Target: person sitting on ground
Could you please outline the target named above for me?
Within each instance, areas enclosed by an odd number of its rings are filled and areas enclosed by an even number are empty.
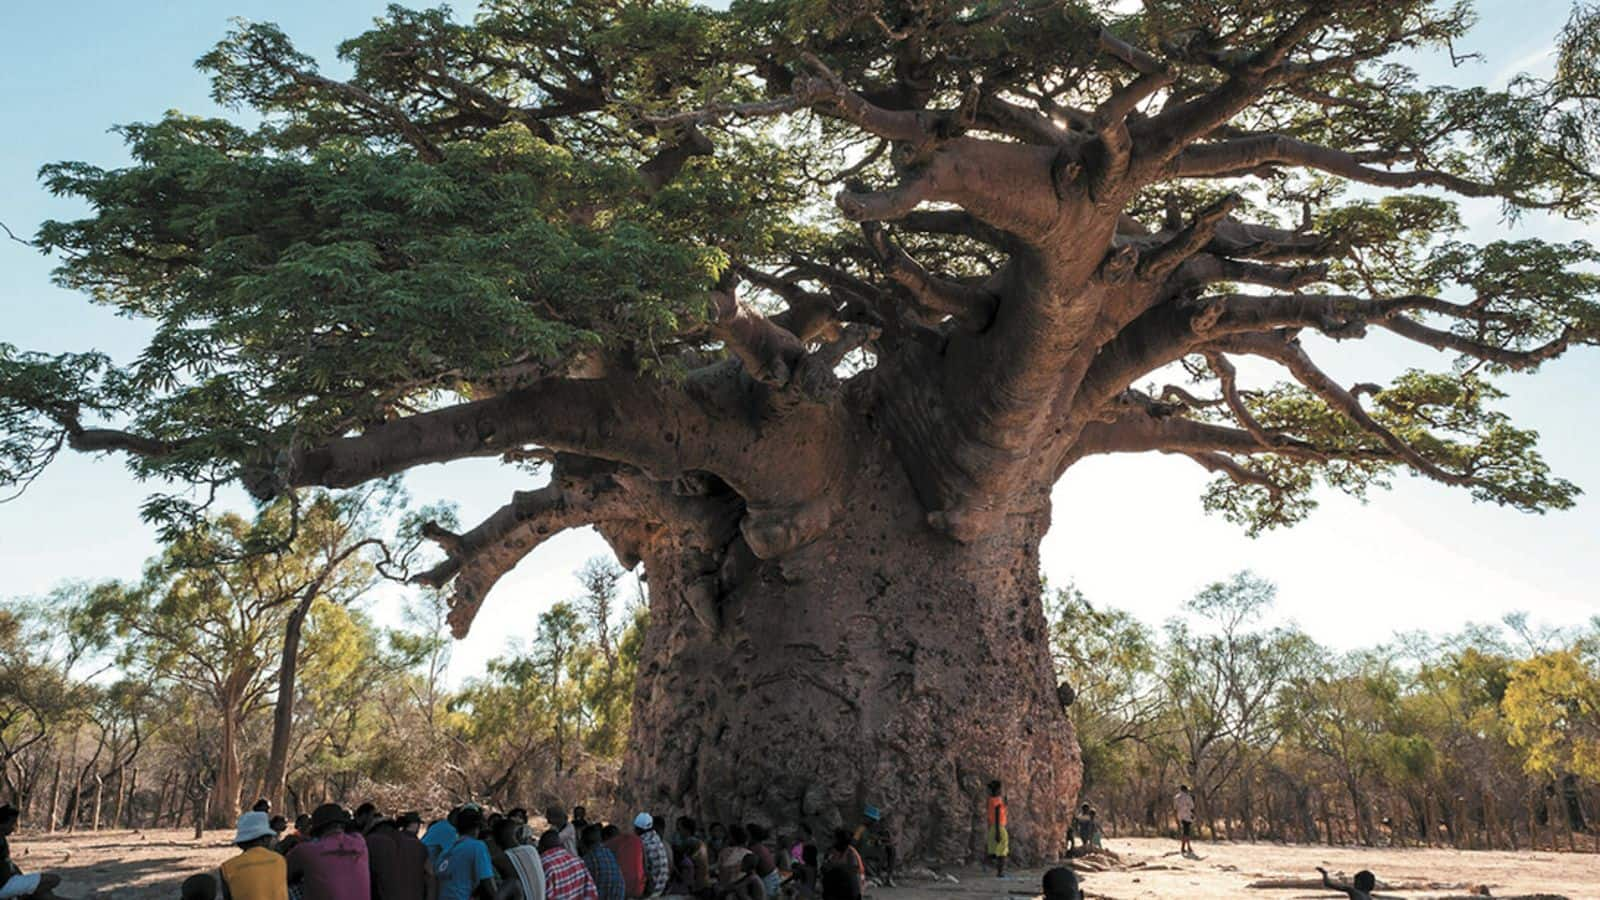
[[[545,900],[598,900],[598,892],[593,880],[581,859],[565,849],[558,831],[552,828],[544,832],[539,841],[539,847],[545,881]]]
[[[756,854],[751,853],[742,858],[740,876],[725,892],[726,900],[768,900],[764,881],[758,872],[759,858]]]
[[[853,844],[853,837],[851,832],[843,828],[835,830],[833,844],[823,864],[822,872],[825,877],[829,869],[837,868],[847,868],[854,872],[857,882],[856,893],[858,897],[866,889],[866,874],[864,862]],[[827,891],[826,877],[824,880],[824,890],[825,896]]]
[[[265,798],[259,798],[253,805],[251,811],[266,813],[270,815],[271,807],[270,802]]]
[[[601,830],[602,840],[617,860],[624,881],[626,897],[636,900],[644,897],[648,889],[643,844],[638,834],[631,831],[624,834],[614,826],[608,825]]]
[[[768,843],[770,832],[763,826],[757,823],[750,823],[745,826],[748,837],[746,846],[757,859],[756,873],[763,881],[766,897],[776,897],[781,880],[773,852]]]
[[[1009,855],[1008,816],[1007,806],[1002,795],[1002,782],[997,779],[990,782],[988,786],[989,795],[986,812],[986,851],[988,859],[995,865],[997,877],[1003,878],[1006,862]]]
[[[863,873],[853,862],[846,858],[841,858],[836,850],[831,850],[826,860],[821,867],[818,879],[818,892],[822,900],[860,900],[863,892]],[[836,833],[836,848],[840,835],[847,842],[849,838],[849,832],[841,830]],[[846,849],[855,852],[847,844]]]
[[[270,820],[266,812],[254,810],[243,814],[238,819],[233,844],[242,852],[220,864],[222,898],[226,900],[288,900],[287,871],[285,858],[271,849],[274,838]]]
[[[646,896],[653,897],[664,894],[670,875],[671,857],[660,835],[655,829],[655,819],[649,812],[639,812],[634,821],[634,828],[642,844],[646,879]]]
[[[483,811],[475,805],[463,808],[456,816],[455,823],[456,839],[440,853],[436,869],[439,886],[439,900],[495,900],[498,887],[488,848],[480,835],[484,824]]]
[[[746,846],[748,842],[748,834],[742,825],[736,823],[728,827],[727,841],[717,859],[718,889],[720,894],[727,894],[743,876],[743,862],[746,857],[752,855],[752,851]]]
[[[275,849],[282,855],[286,857],[295,847],[310,839],[310,825],[311,817],[306,814],[299,814],[295,820],[295,831],[279,840]]]
[[[273,832],[273,841],[270,846],[270,849],[277,850],[279,844],[283,838],[284,833],[288,827],[288,823],[287,818],[281,815],[273,815],[269,820],[269,824]]]
[[[400,822],[390,819],[380,819],[374,823],[365,836],[368,852],[374,900],[433,900],[437,894],[437,884],[428,852],[415,835],[400,828]]]
[[[525,825],[529,824],[529,818],[527,810],[521,807],[516,807],[507,812],[506,817],[515,821],[520,825]]]
[[[687,816],[680,816],[676,822],[672,840],[672,848],[677,865],[674,879],[681,893],[698,895],[710,890],[710,857],[706,844],[699,836],[696,820]]]
[[[329,803],[318,807],[311,815],[310,840],[297,846],[286,858],[288,880],[292,884],[298,883],[304,900],[371,900],[371,878],[366,843],[362,837],[347,831],[352,822],[344,809],[337,804]]]
[[[515,825],[513,846],[507,849],[506,854],[514,868],[519,891],[516,896],[522,900],[545,900],[545,886],[543,866],[538,850],[534,843],[533,829],[525,823]]]
[[[791,841],[789,851],[792,862],[799,863],[804,861],[804,850],[805,846],[812,843],[813,834],[809,825],[801,823]]]
[[[54,898],[53,889],[61,883],[60,877],[53,874],[24,874],[12,859],[9,846],[9,837],[14,834],[20,822],[20,811],[9,803],[0,807],[0,898]]]
[[[1324,887],[1335,890],[1344,892],[1350,900],[1371,900],[1371,894],[1376,888],[1376,878],[1373,872],[1367,870],[1363,870],[1356,873],[1350,885],[1344,885],[1333,882],[1325,868],[1316,867],[1317,871],[1321,874]]]
[[[727,841],[727,834],[725,826],[720,822],[711,822],[708,829],[707,842],[710,850],[714,857],[719,855]]]
[[[810,900],[817,892],[818,887],[819,857],[818,850],[815,845],[807,843],[802,846],[800,860],[791,863],[791,871],[783,886],[788,889],[800,900]]]
[[[1085,900],[1080,886],[1077,874],[1073,870],[1063,867],[1056,867],[1046,872],[1043,878],[1043,890],[1044,900]]]
[[[613,852],[603,844],[601,826],[594,824],[587,824],[580,834],[580,847],[583,852],[581,857],[595,884],[599,900],[626,900],[626,883],[617,859]]]
[[[895,887],[894,875],[896,860],[896,851],[888,824],[884,822],[882,813],[877,807],[869,806],[864,810],[863,820],[854,833],[854,845],[873,874],[880,876],[885,887]]]
[[[198,873],[185,878],[180,887],[180,900],[216,900],[220,890],[217,877],[209,873]]]

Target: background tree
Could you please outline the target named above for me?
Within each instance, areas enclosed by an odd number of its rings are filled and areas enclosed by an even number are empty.
[[[628,567],[643,561],[653,590],[633,727],[632,791],[662,813],[697,807],[718,818],[852,818],[865,798],[897,811],[906,853],[955,859],[973,850],[980,830],[944,827],[949,810],[975,810],[991,776],[1013,784],[1020,854],[1046,854],[1058,844],[1080,766],[1047,657],[1036,573],[1051,484],[1091,454],[1160,451],[1184,456],[1218,475],[1204,502],[1253,531],[1300,520],[1320,483],[1358,495],[1406,470],[1522,511],[1570,506],[1577,488],[1549,474],[1528,433],[1496,410],[1498,373],[1532,368],[1600,335],[1593,247],[1523,238],[1476,245],[1460,240],[1456,197],[1586,219],[1595,212],[1597,15],[1584,8],[1564,30],[1555,75],[1494,88],[1420,86],[1399,53],[1451,50],[1471,21],[1467,6],[1412,0],[1234,0],[1224,3],[919,3],[743,2],[725,12],[667,2],[490,3],[471,24],[401,7],[340,47],[350,77],[327,76],[271,24],[243,24],[203,58],[219,101],[247,108],[253,126],[180,116],[124,128],[135,160],[120,170],[69,162],[45,168],[50,189],[88,202],[88,218],[44,225],[36,242],[63,257],[59,279],[156,326],[150,347],[125,368],[93,352],[52,357],[0,349],[0,473],[22,485],[62,449],[127,452],[134,472],[212,487],[236,480],[263,499],[311,486],[348,487],[422,464],[490,454],[546,462],[549,479],[470,530],[430,529],[448,558],[423,580],[453,591],[452,626],[463,632],[499,577],[553,532],[593,523]],[[1349,384],[1323,368],[1328,343],[1375,331],[1448,353],[1458,365]],[[151,498],[149,516],[180,523],[195,514],[182,495]],[[1286,374],[1280,384],[1241,384],[1238,360]]]

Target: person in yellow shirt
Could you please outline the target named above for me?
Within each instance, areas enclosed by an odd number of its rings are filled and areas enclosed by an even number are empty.
[[[986,816],[986,847],[988,858],[996,865],[997,877],[1003,878],[1006,861],[1009,854],[1008,819],[1006,803],[1001,793],[1002,787],[1001,781],[997,779],[990,782],[988,786],[989,793]]]
[[[234,843],[242,852],[220,866],[222,897],[226,900],[288,900],[287,873],[285,857],[271,849],[276,837],[266,812],[253,811],[242,814],[238,821]]]

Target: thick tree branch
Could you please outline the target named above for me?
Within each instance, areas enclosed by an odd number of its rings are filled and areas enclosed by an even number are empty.
[[[1187,146],[1173,158],[1168,171],[1169,176],[1183,178],[1226,178],[1260,173],[1263,168],[1283,165],[1310,168],[1363,183],[1392,188],[1406,188],[1428,185],[1440,187],[1465,196],[1478,197],[1501,196],[1504,192],[1494,186],[1435,170],[1424,169],[1400,171],[1376,168],[1363,164],[1351,153],[1280,135],[1270,134],[1225,141]]]
[[[890,238],[885,231],[874,223],[863,223],[863,230],[875,254],[888,273],[890,278],[905,288],[924,312],[922,317],[934,320],[947,316],[953,318],[963,327],[973,331],[982,330],[992,318],[999,299],[990,291],[932,275]]]

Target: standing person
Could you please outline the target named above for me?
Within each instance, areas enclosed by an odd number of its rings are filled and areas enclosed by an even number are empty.
[[[1003,878],[1006,862],[1009,855],[1008,815],[1007,805],[1002,795],[1002,782],[997,779],[990,782],[988,786],[989,795],[986,814],[986,849],[988,858],[995,864],[997,877]]]
[[[310,824],[311,839],[297,846],[286,858],[288,882],[299,883],[303,900],[371,900],[371,881],[367,848],[363,838],[347,831],[351,823],[348,814],[339,805],[330,803],[318,807],[312,814]]]
[[[640,839],[643,849],[646,879],[646,895],[652,897],[664,894],[670,875],[671,858],[663,840],[654,828],[654,818],[649,812],[639,812],[634,821],[634,829]]]
[[[266,811],[253,811],[242,814],[238,820],[233,844],[242,852],[222,863],[220,869],[222,896],[228,900],[288,900],[287,873],[285,858],[271,849],[276,837]]]
[[[598,893],[593,880],[581,859],[566,850],[562,843],[559,832],[552,828],[541,835],[539,847],[545,880],[545,900],[598,900]]]
[[[587,819],[587,812],[585,806],[574,806],[572,810],[571,824],[578,836],[580,849],[582,845],[582,834],[585,828],[590,824]]]
[[[520,889],[521,900],[545,900],[545,884],[543,866],[537,847],[533,845],[533,831],[527,823],[521,822],[515,826],[513,845],[505,852],[513,866]]]
[[[626,900],[626,884],[617,859],[613,852],[604,845],[601,838],[601,826],[588,823],[580,834],[580,847],[583,851],[582,859],[596,887],[599,900]]]
[[[414,834],[400,828],[398,820],[382,819],[374,823],[365,838],[368,850],[373,900],[433,900],[437,895],[437,884],[428,851]]]
[[[1072,828],[1069,832],[1069,853],[1075,840],[1086,852],[1091,846],[1097,848],[1102,845],[1096,810],[1088,803],[1083,803],[1080,808],[1078,815],[1074,817]]]
[[[398,830],[415,838],[420,838],[422,820],[419,812],[409,811],[401,815],[397,821]]]
[[[482,810],[475,806],[464,807],[457,815],[455,822],[456,840],[441,852],[436,869],[439,885],[439,900],[494,900],[497,889],[495,875],[487,845],[479,837],[484,822]]]
[[[569,820],[563,807],[556,805],[546,808],[546,817],[549,828],[558,832],[562,846],[566,849],[576,858],[579,854],[579,850],[576,831]]]
[[[421,842],[428,851],[431,862],[436,872],[438,870],[440,859],[444,851],[455,843],[459,835],[454,823],[465,807],[458,807],[449,811],[445,819],[433,822],[421,838]]]
[[[865,892],[866,874],[864,862],[853,844],[853,837],[851,831],[841,828],[834,831],[834,841],[823,866],[823,892],[826,897],[830,890],[826,877],[830,870],[838,870],[849,869],[856,881],[856,897]]]
[[[617,861],[624,880],[626,896],[638,900],[646,895],[648,887],[645,865],[644,847],[638,834],[632,831],[623,834],[613,826],[608,826],[601,831],[606,845],[612,852]],[[614,835],[607,838],[606,833],[617,831]]]
[[[1191,837],[1194,829],[1196,803],[1188,785],[1182,784],[1173,799],[1174,808],[1180,827],[1180,852],[1184,855],[1192,855]]]
[[[354,831],[358,834],[364,835],[380,817],[377,807],[371,802],[363,802],[356,809],[353,815]]]

